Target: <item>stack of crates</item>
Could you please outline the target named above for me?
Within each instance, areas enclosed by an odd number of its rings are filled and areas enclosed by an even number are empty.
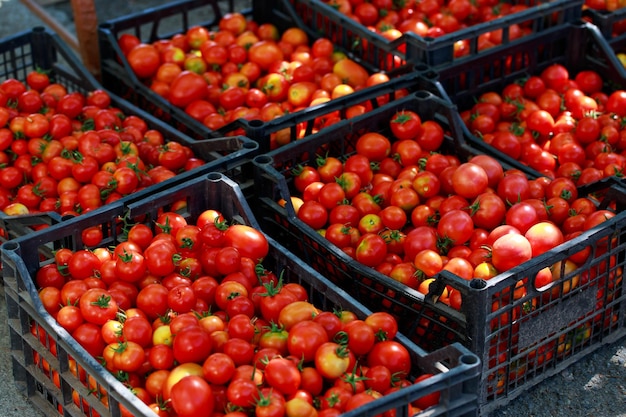
[[[106,233],[100,247],[111,247],[123,241],[124,235],[120,228],[122,222],[143,223],[155,228],[155,220],[160,214],[174,209],[182,201],[186,202],[178,212],[191,224],[207,209],[218,210],[230,224],[245,224],[261,230],[238,184],[220,173],[214,172],[194,178],[147,197],[112,204],[97,212],[71,219],[41,231],[6,242],[2,247],[2,254],[14,376],[31,401],[47,415],[79,416],[86,415],[118,416],[123,412],[148,416],[152,412],[132,392],[109,372],[68,334],[43,307],[34,278],[38,268],[54,260],[54,250],[62,247],[77,250],[83,248],[80,230],[99,225]],[[475,416],[477,412],[476,384],[478,379],[479,359],[459,343],[431,352],[424,351],[399,332],[396,339],[408,349],[412,362],[411,379],[427,372],[435,376],[370,403],[345,415],[375,415],[391,409],[400,414],[412,400],[440,391],[440,402],[426,411],[428,416]],[[310,301],[324,311],[342,310],[354,312],[361,319],[372,313],[341,288],[336,286],[269,236],[269,254],[263,261],[264,268],[281,275],[285,283],[299,283],[307,289]]]
[[[480,413],[487,413],[510,402],[521,393],[603,345],[617,340],[626,334],[624,313],[626,308],[621,278],[624,259],[624,190],[617,183],[600,204],[617,206],[617,215],[608,221],[515,268],[487,280],[479,279],[467,280],[446,271],[439,273],[426,295],[360,263],[329,241],[298,217],[291,200],[297,193],[294,187],[294,167],[315,164],[316,155],[334,156],[344,160],[355,153],[357,139],[366,132],[377,132],[391,139],[389,122],[398,111],[413,110],[425,120],[437,120],[449,135],[439,152],[452,154],[464,161],[475,155],[488,152],[469,147],[455,107],[435,94],[423,91],[393,102],[352,120],[338,123],[300,143],[294,143],[255,158],[255,182],[259,200],[257,216],[268,232],[284,243],[298,246],[297,253],[317,270],[327,271],[328,278],[338,286],[345,289],[372,310],[384,310],[394,314],[408,331],[407,336],[428,351],[458,341],[481,357],[481,380],[479,390]],[[535,288],[537,272],[547,267],[558,268],[559,277],[550,288]],[[593,248],[588,261],[571,270],[563,271],[566,259],[589,246]],[[445,288],[453,288],[462,295],[461,309],[457,310],[438,300]],[[520,288],[525,289],[518,299],[510,298]],[[573,279],[577,289],[569,291]],[[512,167],[502,162],[504,170]],[[587,196],[594,198],[594,189]],[[581,275],[589,278],[579,282]]]

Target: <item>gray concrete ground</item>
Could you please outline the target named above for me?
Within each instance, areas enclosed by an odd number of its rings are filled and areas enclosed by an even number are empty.
[[[545,381],[513,401],[509,405],[493,413],[492,417],[561,416],[626,417],[626,339],[604,347],[562,373]],[[9,353],[8,330],[6,323],[6,307],[3,288],[0,288],[0,417],[37,417],[41,415],[16,388],[13,382]],[[20,31],[43,25],[42,21],[36,17],[18,0],[0,0],[0,39]],[[96,0],[96,10],[100,21],[123,15],[133,11],[142,10],[150,6],[165,3],[165,1],[151,0],[102,1]],[[55,19],[65,25],[68,31],[74,32],[70,0],[41,0],[48,3],[57,1],[44,7]],[[595,384],[599,378],[604,384]]]

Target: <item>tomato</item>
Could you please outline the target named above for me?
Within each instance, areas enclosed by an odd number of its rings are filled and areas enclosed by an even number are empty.
[[[108,291],[98,288],[93,288],[88,290],[80,297],[79,304],[82,315],[86,321],[94,324],[101,325],[108,321],[116,318],[118,310],[117,302],[113,299]]]
[[[393,116],[390,122],[391,133],[399,140],[410,139],[416,139],[421,132],[422,123],[421,118],[417,113],[409,110],[401,110]]]
[[[547,87],[552,89],[558,92],[563,92],[565,86],[569,78],[569,72],[563,65],[559,64],[553,64],[548,67],[541,72],[540,77],[544,82]]]
[[[80,325],[84,323],[84,320],[80,311],[80,308],[74,305],[66,305],[60,308],[56,316],[57,322],[66,330],[70,333],[73,333]]]
[[[268,254],[269,246],[267,239],[263,233],[248,225],[234,224],[229,227],[224,233],[224,244],[238,249],[242,256],[248,257],[258,262]]]
[[[370,368],[379,365],[387,367],[391,372],[393,374],[401,378],[408,376],[411,368],[410,356],[408,351],[401,343],[391,340],[387,340],[376,343],[372,349],[367,355],[367,364]]]
[[[533,257],[537,256],[559,245],[564,242],[563,234],[557,226],[550,222],[541,222],[532,226],[526,231],[525,236],[531,244]]]
[[[125,372],[136,372],[143,364],[145,357],[144,349],[137,343],[130,341],[126,341],[124,342],[119,342],[108,345],[105,349],[114,351],[113,356],[113,368]]]
[[[89,322],[85,322],[78,326],[71,335],[88,353],[95,357],[101,356],[105,347],[104,341],[102,337],[99,325]]]
[[[345,346],[340,345],[334,342],[326,342],[319,346],[315,355],[315,365],[320,374],[325,378],[336,379],[346,372],[350,363],[350,358],[349,353]]]
[[[368,214],[374,214],[378,213],[382,210],[381,203],[383,202],[380,196],[374,195],[374,196],[366,192],[362,191],[355,196],[352,200],[352,204],[357,210],[361,216]]]
[[[193,326],[189,327],[186,327],[181,330],[175,335],[172,348],[173,349],[174,357],[179,363],[186,363],[190,362],[199,363],[203,363],[209,355],[211,351],[211,340],[208,334],[203,329],[198,326]]]
[[[65,281],[65,277],[59,268],[60,267],[56,264],[49,264],[42,267],[37,271],[35,281],[38,287],[38,288],[53,287],[60,289],[64,288]],[[81,280],[76,282],[82,282]]]
[[[387,247],[384,239],[380,235],[373,233],[367,233],[362,236],[357,245],[355,254],[356,260],[369,267],[374,267],[380,264],[384,259],[387,254]]]
[[[154,320],[160,316],[164,316],[168,308],[167,300],[168,292],[167,288],[160,284],[153,283],[155,284],[150,284],[140,290],[137,296],[136,304],[146,315],[150,320]]]
[[[97,256],[93,252],[86,250],[80,250],[75,252],[70,258],[67,265],[69,274],[76,279],[84,279],[93,275],[95,275],[101,263]]]
[[[575,183],[572,179],[562,177],[552,180],[545,190],[547,199],[555,197],[560,197],[565,199],[569,204],[578,198],[578,190]]]
[[[296,324],[289,330],[287,340],[287,347],[290,354],[307,362],[313,361],[318,347],[329,341],[329,336],[325,327],[318,322],[308,320]]]
[[[439,221],[437,228],[438,233],[440,236],[448,241],[449,245],[461,245],[467,242],[470,238],[474,229],[474,224],[471,216],[467,212],[460,210],[451,210],[444,214]]]
[[[343,171],[343,163],[338,158],[330,156],[324,157],[318,157],[316,160],[316,164],[318,172],[320,176],[320,180],[324,183],[334,182],[335,178],[340,176]]]
[[[255,397],[257,397],[254,403],[254,414],[258,417],[268,417],[285,416],[285,397],[278,391],[265,387],[266,388],[261,388]]]
[[[528,179],[524,175],[516,174],[510,174],[503,177],[497,187],[497,193],[504,202],[509,203],[526,200],[530,195],[530,188]]]
[[[171,387],[171,401],[172,407],[179,417],[209,417],[213,414],[214,404],[214,399],[210,385],[200,376],[196,375],[189,375],[182,378]]]
[[[366,355],[372,348],[376,341],[376,334],[373,328],[362,320],[356,320],[347,324],[344,328],[348,338],[348,349],[356,355]]]
[[[551,114],[545,110],[539,109],[531,112],[526,119],[527,128],[536,133],[542,137],[548,137],[553,131],[555,122]]]
[[[609,95],[608,100],[605,107],[607,112],[613,113],[620,117],[625,117],[626,113],[623,106],[626,104],[626,90],[617,90]]]
[[[502,236],[495,240],[492,246],[492,262],[495,268],[500,272],[504,272],[529,260],[532,258],[532,248],[530,243],[527,238],[520,234],[514,233],[510,233]]]
[[[152,274],[159,276],[165,276],[175,271],[176,265],[175,255],[177,254],[175,244],[171,242],[163,240],[154,240],[145,250],[143,255],[146,261],[148,271]]]
[[[323,228],[327,224],[328,216],[328,212],[326,208],[319,202],[314,200],[310,200],[303,203],[298,211],[297,215],[300,220],[310,227],[316,230]]]
[[[265,367],[265,380],[270,386],[282,394],[287,395],[292,395],[298,390],[301,380],[301,375],[295,363],[289,359],[277,357],[270,360]]]
[[[135,46],[127,53],[126,58],[131,68],[139,78],[147,78],[155,74],[160,64],[160,56],[155,46],[147,44],[141,43]]]
[[[183,71],[175,77],[171,84],[170,93],[168,96],[169,101],[174,105],[178,107],[184,108],[196,100],[201,100],[205,98],[207,93],[207,83],[201,75],[191,71]]]
[[[428,394],[413,401],[412,404],[422,410],[424,410],[430,407],[438,404],[440,399],[440,391],[435,391],[435,392]],[[421,375],[415,379],[414,384],[419,384],[426,380],[434,375],[427,373]]]
[[[296,324],[302,321],[307,321],[312,319],[319,311],[314,305],[304,300],[296,300],[282,308],[279,314],[278,323],[283,326],[288,331]]]
[[[539,216],[533,205],[527,202],[523,201],[514,204],[510,207],[505,216],[506,223],[518,229],[523,234],[533,225],[539,221]]]

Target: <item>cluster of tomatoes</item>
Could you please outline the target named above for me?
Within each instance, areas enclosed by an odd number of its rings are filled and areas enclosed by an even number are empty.
[[[111,98],[105,90],[96,90],[88,93],[68,92],[64,85],[51,81],[46,73],[34,71],[27,75],[25,82],[14,79],[6,79],[0,85],[0,209],[11,215],[50,211],[66,214],[84,213],[142,188],[167,179],[184,170],[189,170],[204,164],[188,147],[176,142],[166,142],[161,132],[149,128],[145,120],[136,115],[127,115],[111,105]]]
[[[322,311],[308,301],[307,289],[296,281],[287,282],[260,264],[270,251],[267,237],[257,230],[244,224],[227,224],[219,211],[206,210],[193,225],[176,212],[163,212],[156,222],[161,232],[155,233],[143,223],[134,224],[127,232],[127,239],[114,247],[79,250],[61,249],[55,253],[54,262],[43,266],[36,275],[40,298],[47,311],[94,357],[101,358],[102,364],[122,381],[159,416],[197,417],[202,416],[335,416],[432,376],[425,373],[412,382],[408,378],[412,374],[410,352],[394,338],[399,328],[395,319],[383,311],[360,319],[351,311]],[[108,396],[71,360],[72,372],[106,403]],[[438,402],[439,394],[434,393],[415,401],[411,408],[425,408]],[[51,343],[39,328],[36,332],[46,346]],[[54,370],[46,369],[44,360],[44,370],[55,380]],[[83,405],[76,394],[77,406]]]
[[[626,114],[626,90],[616,90],[608,94],[602,91],[604,79],[594,70],[585,70],[573,75],[563,65],[553,64],[539,74],[530,76],[522,81],[508,84],[499,92],[489,91],[477,97],[476,104],[460,113],[470,131],[498,150],[532,168],[543,175],[570,178],[578,185],[588,184],[609,176],[621,176],[626,164],[626,132],[623,128],[623,119]]]
[[[318,157],[317,166],[298,166],[292,173],[295,194],[290,198],[300,220],[323,235],[330,242],[364,265],[372,268],[423,293],[427,293],[434,276],[444,269],[465,279],[480,278],[487,280],[549,250],[616,215],[612,210],[598,210],[593,199],[579,195],[574,181],[570,177],[528,179],[526,175],[516,170],[504,170],[497,160],[487,155],[476,155],[464,163],[456,156],[438,152],[444,137],[444,129],[434,120],[423,120],[412,110],[399,109],[390,122],[388,134],[369,132],[357,135],[354,153],[341,159],[335,156]],[[536,288],[544,288],[573,270],[586,261],[590,253],[589,248],[567,258],[565,269],[559,263],[543,271],[534,282]],[[460,292],[449,286],[439,299],[455,308],[461,308]],[[526,289],[522,287],[516,297],[521,297]],[[493,306],[496,312],[503,304]],[[566,288],[577,286],[578,280]]]
[[[388,0],[324,0],[324,2],[341,13],[355,20],[375,32],[390,40],[398,39],[405,33],[413,33],[421,37],[435,38],[504,16],[523,11],[529,7],[527,2],[503,2],[496,0],[407,0],[399,2]],[[502,29],[497,29],[479,36],[477,48],[480,51],[502,43]],[[511,24],[509,30],[509,40],[513,40],[531,33],[532,28],[528,25],[522,24]],[[467,38],[454,43],[454,57],[460,57],[470,54],[470,42]]]
[[[189,116],[201,122],[209,129],[216,130],[231,121],[241,118],[249,120],[256,119],[266,121],[349,94],[361,88],[389,80],[388,76],[382,73],[370,74],[358,63],[335,50],[334,44],[327,38],[318,38],[312,43],[304,30],[293,26],[280,33],[272,23],[258,23],[247,20],[243,14],[234,12],[223,17],[214,31],[200,26],[192,27],[185,33],[149,44],[143,43],[135,36],[128,34],[120,35],[119,44],[130,66],[137,76],[149,83],[151,89],[174,105],[185,110]]]

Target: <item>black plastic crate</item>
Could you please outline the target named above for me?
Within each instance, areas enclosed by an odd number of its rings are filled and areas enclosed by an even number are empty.
[[[579,19],[582,13],[583,0],[507,0],[502,3],[528,6],[524,10],[497,18],[490,21],[463,28],[437,37],[422,37],[412,32],[406,32],[400,38],[390,41],[340,12],[322,0],[291,0],[299,14],[305,22],[312,22],[329,29],[331,33],[336,33],[361,48],[361,54],[385,62],[390,62],[392,55],[412,64],[425,64],[437,67],[450,65],[467,57],[478,57],[489,50],[478,50],[479,37],[489,32],[502,30],[502,44],[493,47],[494,51],[515,43],[521,39],[510,39],[511,25],[520,25],[530,28],[531,33],[539,33],[556,26]],[[455,58],[455,44],[460,41],[467,41],[467,54]]]
[[[553,64],[561,64],[567,68],[571,77],[583,70],[596,70],[602,77],[605,84],[604,88],[607,93],[626,87],[626,71],[617,58],[612,48],[602,37],[598,29],[594,25],[581,21],[562,25],[529,37],[500,51],[486,51],[484,55],[445,68],[433,69],[424,72],[424,76],[432,80],[440,95],[452,101],[461,112],[470,109],[481,94],[492,91],[499,92],[508,84],[525,79],[532,75],[539,75],[544,69]],[[489,151],[495,149],[467,130],[468,142],[472,147]],[[518,161],[524,171],[535,176],[544,175],[538,171]]]
[[[4,212],[0,212],[0,229],[2,232],[2,236],[0,236],[0,241],[2,242],[13,239],[17,237],[32,233],[42,228],[61,222],[62,218],[57,212],[49,212],[38,214],[15,216],[6,215]]]
[[[381,72],[380,68],[367,60],[359,50],[352,52],[352,42],[344,28],[344,33],[337,34],[337,28],[327,28],[303,21],[288,0],[273,2],[268,0],[244,1],[237,4],[220,0],[205,1],[199,0],[183,0],[105,22],[98,26],[103,84],[117,94],[149,111],[178,129],[193,137],[227,136],[238,132],[259,142],[263,152],[269,150],[269,136],[285,128],[292,128],[292,139],[296,137],[293,129],[303,119],[311,119],[322,113],[326,114],[336,110],[344,110],[351,105],[369,101],[375,104],[381,99],[394,100],[397,91],[409,87],[413,82],[412,66],[404,64],[385,70],[391,81],[377,85],[308,109],[284,115],[270,122],[240,118],[216,130],[212,130],[154,92],[135,75],[117,43],[121,34],[130,33],[140,38],[143,42],[150,43],[160,39],[168,39],[178,33],[184,33],[191,27],[197,25],[214,28],[225,13],[235,10],[241,12],[258,23],[271,22],[281,31],[289,27],[298,27],[304,30],[312,41],[323,36],[333,40],[338,49],[363,66],[371,73]],[[171,27],[179,27],[178,32],[171,32]]]
[[[598,27],[603,36],[611,43],[614,41],[617,42],[626,38],[626,6],[612,11],[604,10],[596,10],[589,8],[584,8],[582,15],[583,19],[588,21]]]
[[[30,235],[21,237],[4,244],[2,250],[14,377],[19,386],[23,387],[29,398],[47,415],[81,416],[86,415],[119,416],[121,405],[136,415],[150,415],[147,407],[85,351],[42,307],[33,278],[36,271],[53,257],[52,249],[63,247],[77,249],[83,247],[80,230],[100,224],[107,232],[101,246],[117,244],[123,236],[117,228],[122,218],[133,221],[138,218],[154,227],[152,219],[182,199],[188,203],[179,212],[191,221],[208,208],[219,210],[231,222],[250,225],[261,231],[239,186],[221,173],[210,173],[180,184],[172,189],[129,204],[118,203]],[[409,402],[432,392],[441,391],[440,404],[429,409],[428,416],[475,416],[477,411],[476,383],[478,378],[479,359],[462,345],[456,344],[428,354],[400,333],[396,338],[410,350],[413,364],[412,377],[428,372],[436,374],[427,380],[382,398],[345,416],[374,415],[390,409],[405,410]],[[307,288],[311,300],[319,308],[331,311],[335,308],[352,311],[363,319],[370,311],[344,291],[337,287],[274,240],[268,237],[271,249],[262,264],[269,270],[282,273],[285,282],[298,282]],[[96,390],[106,393],[107,406],[86,387],[85,378],[79,379],[71,372],[70,363],[73,359],[84,371]],[[76,391],[88,407],[81,412],[72,401]],[[61,379],[58,387],[54,383],[55,374]],[[49,349],[53,344],[56,348],[56,356]]]
[[[37,69],[47,70],[52,80],[65,86],[69,92],[78,92],[85,94],[103,87],[86,69],[65,43],[55,34],[42,27],[38,27],[0,41],[0,78],[14,78],[24,82],[28,73]],[[149,128],[160,131],[166,140],[180,143],[192,149],[195,155],[206,162],[203,166],[179,175],[164,182],[148,188],[145,192],[150,193],[171,187],[178,182],[195,175],[216,171],[224,172],[241,182],[243,186],[251,171],[245,172],[245,162],[250,161],[260,150],[256,142],[244,136],[220,137],[211,138],[207,136],[201,140],[193,139],[136,106],[107,91],[111,97],[111,105],[121,110],[125,116],[136,115],[143,119]],[[136,193],[128,197],[135,198]]]
[[[290,197],[294,195],[292,168],[300,164],[313,164],[317,153],[346,157],[353,153],[357,137],[371,131],[391,137],[388,125],[395,111],[403,109],[417,111],[424,120],[434,119],[444,123],[444,130],[458,134],[453,108],[444,101],[425,93],[418,93],[413,97],[398,100],[350,122],[340,123],[300,144],[293,144],[255,158],[255,182],[260,204],[254,205],[264,229],[279,240],[298,248],[297,254],[318,270],[328,271],[327,277],[372,310],[384,310],[396,315],[412,340],[430,350],[453,343],[462,343],[482,359],[479,401],[480,413],[484,415],[508,403],[524,391],[562,370],[604,344],[613,342],[626,334],[626,298],[621,280],[622,270],[626,261],[626,213],[622,211],[600,227],[594,228],[546,253],[489,280],[465,280],[446,271],[439,273],[427,296],[358,262],[303,222],[296,215]],[[537,272],[564,260],[588,246],[592,246],[592,253],[588,261],[566,274],[550,288],[535,289],[534,282]],[[457,310],[437,300],[447,286],[452,287],[462,295],[461,309]],[[452,152],[463,160],[477,151],[465,148],[449,136],[441,152]],[[619,184],[614,184],[612,191],[606,194],[603,204],[616,203],[622,209],[625,195]],[[592,277],[562,297],[557,297],[573,278],[581,275]],[[600,248],[611,236],[615,236],[604,254]],[[608,273],[601,269],[609,260],[613,261]],[[518,294],[522,297],[511,301],[511,294]],[[284,207],[277,202],[284,198]]]

